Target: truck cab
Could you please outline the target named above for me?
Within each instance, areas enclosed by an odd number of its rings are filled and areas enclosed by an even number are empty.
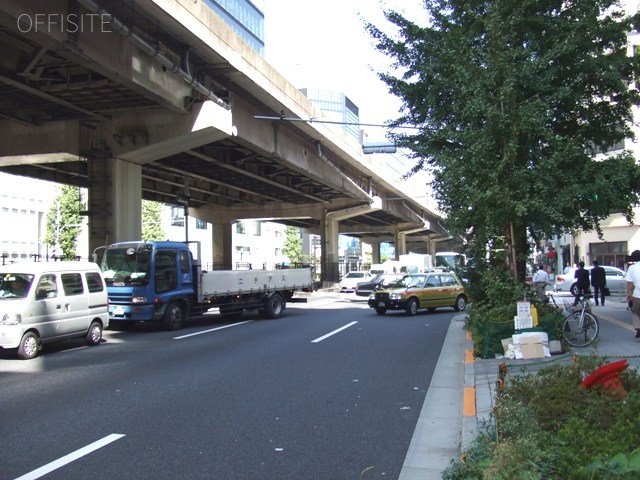
[[[180,242],[152,242],[137,241],[115,243],[105,249],[101,264],[101,268],[106,282],[109,296],[109,316],[113,325],[121,325],[129,322],[155,320],[162,321],[166,327],[173,329],[181,327],[195,300],[195,284],[197,277],[196,266],[188,244]]]

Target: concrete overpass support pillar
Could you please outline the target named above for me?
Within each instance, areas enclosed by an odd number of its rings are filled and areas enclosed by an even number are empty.
[[[232,233],[233,223],[229,222],[223,222],[219,223],[213,223],[212,234],[212,260],[214,265],[218,268],[231,271],[232,267],[233,251],[232,253],[233,243],[233,238]]]
[[[323,286],[328,287],[339,281],[339,247],[338,243],[339,229],[339,221],[350,218],[366,213],[382,209],[382,202],[379,197],[373,196],[370,204],[359,205],[326,212],[322,223],[323,246],[321,260],[322,276]]]
[[[395,260],[399,260],[399,255],[408,253],[407,252],[406,240],[406,236],[403,231],[397,230],[395,233]]]
[[[137,240],[141,238],[141,205],[142,199],[141,166],[112,158],[90,158],[88,162],[88,177],[89,245],[89,257],[96,248],[120,241]]]
[[[372,245],[372,263],[374,264],[378,264],[382,263],[381,260],[380,242],[374,242],[370,245]]]
[[[323,242],[323,247],[321,251],[321,260],[322,270],[321,279],[324,287],[329,286],[339,281],[339,221],[335,218],[325,217],[322,234]]]
[[[397,230],[396,233],[397,242],[396,243],[397,246],[396,251],[396,260],[398,260],[400,254],[407,254],[407,243],[406,239],[407,235],[424,231],[430,229],[430,224],[425,220],[423,225],[424,226],[406,230]]]

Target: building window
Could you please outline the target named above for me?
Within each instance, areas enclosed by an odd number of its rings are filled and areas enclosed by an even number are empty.
[[[244,222],[240,221],[238,222],[236,222],[236,233],[239,234],[245,234],[246,232],[246,228]]]
[[[232,28],[236,34],[237,34],[261,55],[263,55],[264,49],[264,14],[249,0],[204,0],[205,4],[210,8]]]
[[[607,266],[613,266],[624,270],[626,258],[628,254],[628,247],[627,242],[603,242],[601,243],[590,243],[589,250],[590,262],[597,260],[600,265]]]
[[[255,221],[254,224],[254,236],[261,236],[262,234],[262,222],[258,221]]]
[[[172,226],[176,226],[183,227],[184,225],[184,209],[181,207],[171,207],[171,224]]]
[[[207,222],[203,220],[199,219],[196,219],[196,229],[206,230],[207,228]]]

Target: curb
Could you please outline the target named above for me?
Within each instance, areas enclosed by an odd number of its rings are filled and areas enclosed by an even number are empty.
[[[478,430],[477,418],[478,404],[478,397],[476,388],[474,346],[470,332],[464,332],[465,336],[464,369],[464,376],[462,410],[461,451],[467,450],[477,436]],[[469,317],[465,316],[465,323]]]

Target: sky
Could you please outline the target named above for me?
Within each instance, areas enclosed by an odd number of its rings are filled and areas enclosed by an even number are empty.
[[[375,49],[373,40],[365,30],[364,21],[368,21],[384,30],[388,24],[382,15],[383,9],[393,8],[417,23],[424,23],[426,16],[421,1],[413,0],[264,0],[261,6],[265,15],[265,59],[297,88],[319,87],[342,92],[359,107],[361,123],[381,124],[398,116],[400,101],[389,93],[386,86],[378,77],[376,72],[387,68],[391,61]],[[388,158],[391,168],[400,176],[409,170],[410,162],[397,154],[392,158]],[[386,141],[384,128],[364,127],[370,142]],[[424,179],[418,181],[424,186]]]
[[[396,116],[400,103],[387,92],[386,86],[378,79],[374,70],[384,69],[390,61],[375,49],[371,38],[364,28],[364,19],[380,27],[387,24],[381,12],[392,3],[393,8],[406,13],[412,20],[417,16],[425,17],[419,1],[413,0],[325,0],[320,2],[306,0],[264,0],[265,24],[265,59],[298,88],[309,87],[320,87],[342,91],[360,108],[362,123],[380,123]]]

